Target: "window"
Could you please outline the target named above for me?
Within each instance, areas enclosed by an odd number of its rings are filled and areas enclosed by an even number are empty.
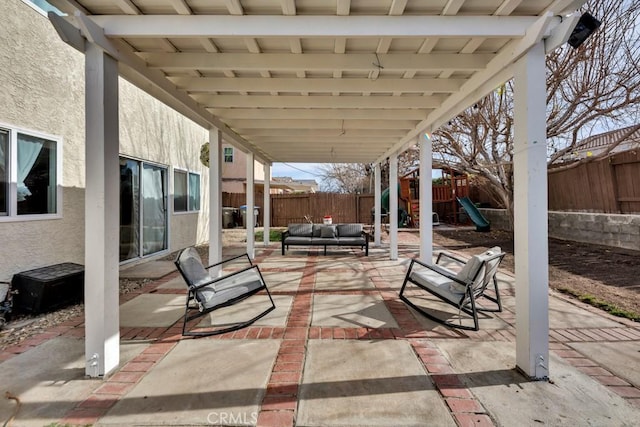
[[[167,187],[168,171],[166,166],[154,164],[148,162],[124,157],[120,157],[120,261],[124,261],[143,257],[168,249]]]
[[[174,170],[174,212],[179,212],[196,211],[200,210],[200,176],[199,174],[178,170]]]
[[[187,211],[187,206],[188,202],[187,195],[188,197],[187,180],[187,173],[183,171],[174,170],[174,212],[183,212]]]
[[[17,215],[36,214],[50,214],[56,212],[56,142],[24,134],[18,132],[17,156],[18,160],[17,165],[18,178],[17,183]]]
[[[8,175],[9,167],[8,163],[9,159],[8,151],[9,145],[9,132],[0,128],[0,215],[5,216],[8,214],[8,187],[9,179]]]
[[[224,147],[223,151],[224,157],[224,162],[227,163],[233,163],[233,147]]]
[[[56,138],[3,126],[0,130],[0,217],[13,218],[30,216],[55,215],[61,212],[61,161],[59,157],[61,152],[61,142]]]
[[[188,193],[189,197],[189,210],[196,211],[200,210],[200,175],[193,173],[189,173],[189,189]]]

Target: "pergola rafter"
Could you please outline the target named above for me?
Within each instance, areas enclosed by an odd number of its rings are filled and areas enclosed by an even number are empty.
[[[293,20],[285,16],[269,16],[173,15],[100,15],[92,18],[103,29],[106,37],[133,38],[224,38],[228,37],[259,38],[285,37],[290,38],[323,37],[371,37],[375,38],[428,37],[448,38],[473,37],[493,38],[506,37],[523,37],[525,29],[535,22],[535,17],[525,16],[346,16],[298,16]]]

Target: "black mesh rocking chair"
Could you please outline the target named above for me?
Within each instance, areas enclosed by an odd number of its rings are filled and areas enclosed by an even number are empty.
[[[194,246],[182,250],[175,261],[175,265],[187,284],[188,288],[182,335],[187,336],[202,336],[215,335],[237,330],[248,326],[275,309],[275,304],[257,265],[253,264],[247,253],[205,267],[202,263],[200,256]],[[268,308],[249,319],[224,325],[224,327],[201,330],[188,331],[188,323],[218,309],[236,304],[263,290],[266,291],[270,304]],[[223,272],[223,267],[231,265],[232,271]]]

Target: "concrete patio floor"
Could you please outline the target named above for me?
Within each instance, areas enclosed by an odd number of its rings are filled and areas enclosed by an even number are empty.
[[[278,308],[248,328],[219,336],[194,339],[180,337],[186,287],[165,261],[153,261],[126,270],[127,277],[148,277],[156,279],[139,290],[121,297],[121,368],[103,380],[84,377],[84,329],[81,317],[0,353],[0,385],[22,400],[13,426],[78,425],[114,426],[159,425],[362,426],[577,426],[640,426],[640,326],[552,293],[550,301],[550,382],[530,382],[515,369],[515,309],[513,277],[501,272],[498,277],[505,310],[480,319],[480,332],[461,332],[430,322],[399,301],[398,294],[410,257],[417,253],[415,242],[401,242],[399,261],[388,261],[388,249],[371,248],[368,258],[359,250],[337,249],[322,255],[322,249],[292,250],[282,257],[277,243],[256,250],[256,258]],[[243,304],[201,319],[199,326],[208,326],[246,315],[245,310],[260,310],[266,299],[259,294]],[[1,399],[0,422],[10,418],[16,406],[13,400]],[[426,299],[423,303],[449,316],[458,315]],[[242,246],[224,247],[225,257],[243,251]]]

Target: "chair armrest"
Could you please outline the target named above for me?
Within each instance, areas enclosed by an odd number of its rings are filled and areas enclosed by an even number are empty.
[[[281,241],[284,241],[289,235],[290,234],[288,230],[285,230],[281,235]]]
[[[228,258],[226,259],[211,265],[204,267],[208,270],[214,267],[222,265],[229,262],[234,261],[241,258],[246,257],[250,265],[254,265],[253,264],[247,252],[243,254],[234,257]]]
[[[437,258],[436,263],[438,265],[441,259],[441,258],[445,257],[464,265],[467,261],[463,259],[446,252],[440,252]]]
[[[467,287],[468,283],[463,281],[456,277],[455,273],[454,273],[447,269],[437,265],[430,265],[423,262],[417,259],[412,259],[409,269],[407,274],[410,274],[414,264],[417,264],[425,268],[433,271],[440,275],[445,277]]]

